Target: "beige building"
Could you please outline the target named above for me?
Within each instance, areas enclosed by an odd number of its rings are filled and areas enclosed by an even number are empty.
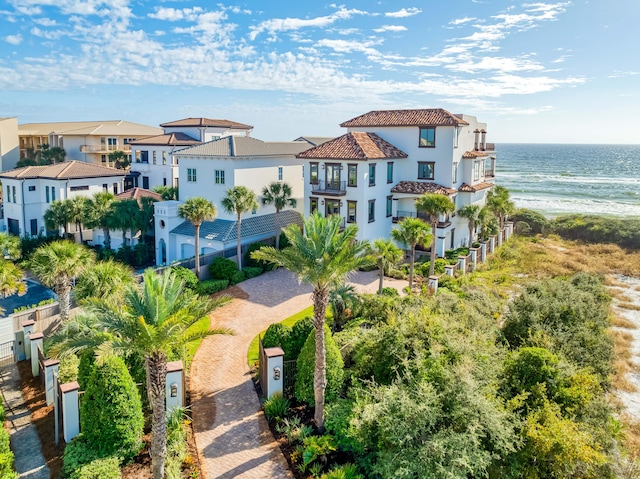
[[[67,160],[75,160],[105,166],[114,166],[109,164],[109,153],[117,150],[131,156],[131,142],[142,138],[164,134],[162,129],[145,125],[119,120],[111,121],[94,121],[35,123],[23,124],[19,126],[20,152],[20,159],[28,156],[30,150],[38,151],[43,144],[47,144],[51,147],[59,147],[64,148]]]
[[[5,171],[15,168],[20,156],[19,153],[18,128],[18,121],[16,117],[10,118],[0,118],[0,171]]]

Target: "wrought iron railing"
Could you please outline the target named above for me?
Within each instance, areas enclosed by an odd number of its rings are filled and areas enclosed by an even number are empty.
[[[312,192],[319,194],[323,194],[342,195],[346,194],[346,181],[329,181],[319,180],[316,184],[312,184]]]

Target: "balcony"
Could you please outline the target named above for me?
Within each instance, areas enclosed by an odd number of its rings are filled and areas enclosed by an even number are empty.
[[[402,211],[397,211],[397,216],[392,217],[392,222],[395,223],[401,222],[400,221],[405,218],[417,218],[422,220],[430,225],[430,221],[429,216],[424,213],[420,212]],[[449,221],[443,221],[445,222],[439,221],[436,228],[440,229],[449,227],[452,223]]]
[[[490,152],[494,152],[495,150],[495,144],[493,143],[475,143],[474,146],[474,151]]]
[[[342,196],[346,195],[346,181],[326,181],[320,180],[316,183],[311,185],[312,187],[312,192],[319,195]]]
[[[80,145],[80,152],[84,153],[88,153],[107,154],[114,151],[131,152],[131,145]]]
[[[495,177],[495,173],[494,169],[488,169],[484,171],[484,176],[486,179]]]

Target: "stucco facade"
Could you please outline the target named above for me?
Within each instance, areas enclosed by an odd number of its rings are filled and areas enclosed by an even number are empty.
[[[11,118],[0,118],[0,171],[6,171],[15,168],[20,157],[19,150],[18,121],[16,117]]]

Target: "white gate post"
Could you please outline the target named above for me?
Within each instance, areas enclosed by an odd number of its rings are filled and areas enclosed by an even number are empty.
[[[458,256],[458,270],[461,271],[461,274],[466,274],[467,270],[467,257],[465,256]]]
[[[79,415],[79,400],[78,396],[79,390],[79,385],[77,381],[63,384],[60,387],[62,395],[63,436],[66,443],[68,443],[79,434],[80,430]]]
[[[32,374],[35,378],[39,376],[39,367],[38,346],[42,348],[44,336],[42,332],[37,332],[30,335],[31,355],[31,362]]]
[[[283,363],[284,351],[279,347],[274,347],[270,348],[265,348],[264,352],[267,359],[266,363],[267,377],[267,381],[265,394],[268,399],[277,393],[283,394],[284,388],[284,376]]]
[[[54,390],[56,382],[54,379],[54,371],[57,375],[59,364],[59,360],[51,359],[46,359],[44,362],[45,388],[46,404],[49,405],[53,404],[54,400]]]
[[[438,287],[438,276],[433,275],[435,276],[429,276],[428,279],[428,286],[431,293],[431,294],[435,295],[437,293]]]
[[[168,414],[175,407],[184,407],[184,391],[183,368],[182,361],[167,362],[166,389],[166,410]]]
[[[30,336],[34,330],[35,321],[31,320],[26,320],[21,323],[23,332],[25,352],[25,357],[28,361],[31,357],[31,341]]]

